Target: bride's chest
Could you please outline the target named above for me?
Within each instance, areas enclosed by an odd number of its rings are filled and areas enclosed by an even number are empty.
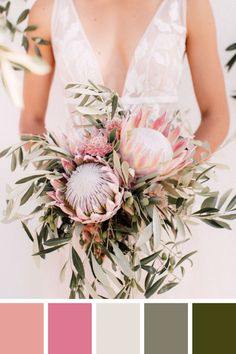
[[[170,3],[170,7],[155,8],[150,6],[144,17],[143,11],[115,14],[109,10],[103,9],[86,12],[87,10],[81,8],[79,13],[75,7],[68,6],[64,8],[63,15],[57,21],[54,32],[53,43],[56,59],[64,81],[70,80],[83,82],[90,79],[104,84],[104,79],[112,75],[118,77],[113,81],[121,80],[120,88],[124,84],[127,88],[136,81],[142,90],[142,81],[146,81],[150,88],[150,80],[155,80],[156,85],[167,85],[170,91],[173,83],[178,81],[182,65],[182,61],[185,51],[186,29],[180,18],[178,5],[180,0],[164,0],[164,4]]]

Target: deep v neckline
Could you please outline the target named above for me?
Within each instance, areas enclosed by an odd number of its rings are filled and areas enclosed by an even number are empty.
[[[136,54],[139,48],[142,44],[147,34],[161,11],[165,4],[168,0],[162,0],[155,11],[149,22],[145,28],[141,36],[138,40],[136,45],[134,48],[128,67],[125,77],[121,92],[120,97],[123,97],[125,94],[127,83],[128,83],[129,75],[133,66],[135,59]],[[91,43],[84,27],[82,23],[78,9],[76,7],[74,0],[70,0],[71,6],[76,18],[79,23],[79,24],[83,38],[86,44],[89,49],[95,65],[97,67],[97,71],[100,78],[101,83],[104,87],[106,85],[104,81],[103,73],[102,72],[101,67],[94,49]]]

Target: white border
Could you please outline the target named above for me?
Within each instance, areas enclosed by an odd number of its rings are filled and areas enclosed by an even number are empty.
[[[145,335],[145,322],[144,311],[145,303],[143,302],[141,302],[139,308],[139,312],[140,330],[140,354],[145,354],[145,339],[144,341]]]
[[[92,354],[96,354],[97,350],[97,335],[96,337],[97,331],[97,317],[96,306],[96,302],[93,302],[92,305]]]
[[[192,344],[193,334],[192,336],[193,332],[193,328],[192,323],[193,325],[192,318],[192,314],[193,302],[188,302],[188,354],[192,354],[193,348]]]
[[[49,324],[48,319],[48,308],[49,304],[48,303],[44,303],[43,305],[44,309],[44,354],[48,354],[48,322]]]

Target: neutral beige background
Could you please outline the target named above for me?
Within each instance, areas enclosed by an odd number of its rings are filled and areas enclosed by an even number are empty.
[[[42,263],[40,268],[30,255],[32,251],[31,245],[18,223],[4,225],[0,223],[0,245],[1,249],[0,260],[0,298],[48,297],[67,296],[67,294],[59,283],[58,278],[59,265],[55,255],[51,255],[49,265]],[[201,257],[205,257],[205,263],[196,258],[195,273],[190,273],[199,284],[199,292],[195,292],[195,297],[213,296],[219,288],[233,283],[228,269],[235,269],[236,249],[235,227],[231,234],[214,232],[209,235],[204,235],[204,229],[195,237],[194,246],[200,249]],[[236,5],[236,0],[211,0],[216,19],[219,42],[219,51],[223,67],[229,58],[229,54],[225,52],[225,48],[230,44],[236,41],[236,27],[235,23]],[[18,121],[19,113],[0,86],[0,114],[1,118],[0,141],[0,150],[18,140]],[[218,188],[226,189],[232,186],[236,187],[236,174],[235,153],[236,143],[234,142],[215,156],[214,160],[232,165],[231,171],[219,171]],[[182,107],[189,110],[188,118],[192,125],[196,127],[199,121],[199,114],[197,109],[187,65],[186,64],[181,91],[181,97]],[[64,109],[60,90],[56,80],[50,102],[48,114],[48,127],[61,124]],[[0,160],[0,215],[5,205],[5,185],[12,182],[17,176],[10,173],[8,160]],[[236,87],[236,67],[230,74],[224,69],[226,83],[228,94]],[[231,114],[231,136],[236,130],[236,100],[229,99]],[[226,265],[224,275],[221,280],[224,284],[219,283],[217,269],[219,262]],[[214,282],[213,293],[208,295],[201,292],[209,281]],[[18,13],[25,3],[23,0],[13,1],[15,13]],[[232,297],[233,289],[231,285],[225,293],[224,297]],[[209,265],[208,254],[214,253],[214,258]],[[188,278],[186,278],[184,287],[188,287]]]
[[[96,326],[97,349],[96,354],[140,354],[140,325],[139,310],[140,306],[137,304],[97,304],[96,308],[97,328]]]

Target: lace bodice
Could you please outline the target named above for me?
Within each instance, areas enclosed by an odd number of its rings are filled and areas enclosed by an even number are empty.
[[[141,106],[150,106],[160,113],[164,110],[168,111],[174,107],[178,101],[178,92],[182,71],[186,39],[186,0],[163,0],[138,43],[134,52],[128,71],[124,85],[123,92],[121,97],[123,104],[131,108],[138,108]],[[52,22],[52,41],[57,67],[62,83],[65,87],[70,82],[87,83],[89,79],[99,84],[104,84],[100,68],[97,59],[84,30],[73,0],[55,0]],[[68,107],[73,111],[68,102]]]

